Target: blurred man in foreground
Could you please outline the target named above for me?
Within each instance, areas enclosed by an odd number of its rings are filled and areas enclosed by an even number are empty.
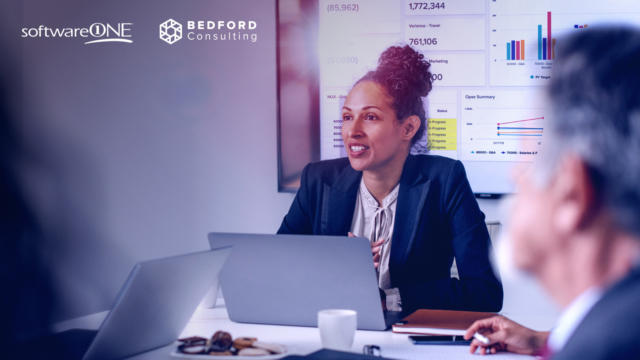
[[[541,160],[528,172],[517,176],[518,188],[509,229],[515,263],[520,268],[534,275],[549,293],[564,309],[551,333],[534,331],[501,316],[478,321],[469,328],[465,336],[470,339],[477,330],[491,340],[487,345],[473,339],[471,350],[486,354],[504,351],[563,359],[619,359],[640,356],[640,31],[629,28],[601,28],[588,30],[558,41],[559,46],[547,95],[552,115],[545,129],[545,141]]]

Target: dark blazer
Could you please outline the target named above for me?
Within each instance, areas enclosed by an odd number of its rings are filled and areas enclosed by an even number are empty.
[[[489,261],[490,240],[483,214],[480,210],[472,192],[461,162],[438,156],[422,155],[409,155],[404,165],[397,202],[389,265],[392,287],[399,287],[404,313],[420,308],[453,309],[483,311],[498,311],[502,308],[503,294],[501,283],[494,274]],[[351,167],[347,158],[310,163],[303,170],[300,187],[288,213],[284,218],[278,233],[287,234],[346,235],[350,229],[362,174]],[[455,256],[460,279],[451,278],[450,269]]]
[[[640,267],[636,267],[630,274],[609,289],[585,316],[561,351],[552,356],[552,360],[573,359],[640,359]]]

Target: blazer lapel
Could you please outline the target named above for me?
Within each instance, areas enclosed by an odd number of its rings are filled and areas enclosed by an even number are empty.
[[[333,185],[324,184],[322,204],[321,226],[322,234],[331,235],[346,236],[350,229],[356,202],[358,188],[361,180],[362,173],[354,170],[348,165],[339,176]]]
[[[397,202],[392,241],[392,246],[390,258],[390,271],[398,267],[406,261],[414,242],[420,218],[430,186],[430,180],[423,177],[414,157],[410,154],[405,163],[400,183],[399,193]],[[393,271],[391,274],[393,278]]]

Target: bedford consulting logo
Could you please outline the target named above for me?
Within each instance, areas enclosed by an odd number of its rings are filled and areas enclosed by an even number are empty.
[[[131,31],[133,23],[127,22],[113,25],[109,23],[94,23],[86,27],[50,27],[43,25],[29,28],[25,27],[21,29],[22,34],[21,38],[82,38],[87,40],[83,44],[89,44],[110,42],[133,43]]]
[[[253,20],[187,20],[181,24],[177,21],[173,19],[169,19],[159,25],[159,38],[163,41],[169,44],[173,44],[184,38],[188,41],[245,41],[254,43],[258,40],[257,27],[257,22]],[[183,33],[183,24],[185,28]]]
[[[169,44],[173,44],[181,39],[182,39],[182,25],[176,21],[172,19],[168,19],[168,20],[160,24],[159,33],[160,39],[164,41]]]

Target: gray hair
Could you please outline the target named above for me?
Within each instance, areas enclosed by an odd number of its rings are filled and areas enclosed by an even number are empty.
[[[547,94],[551,107],[551,118],[546,125],[542,159],[546,168],[555,167],[562,153],[573,153],[580,157],[587,166],[590,178],[598,197],[598,203],[610,213],[613,220],[621,229],[636,236],[640,236],[640,30],[628,27],[604,27],[590,29],[559,40],[556,60]]]

